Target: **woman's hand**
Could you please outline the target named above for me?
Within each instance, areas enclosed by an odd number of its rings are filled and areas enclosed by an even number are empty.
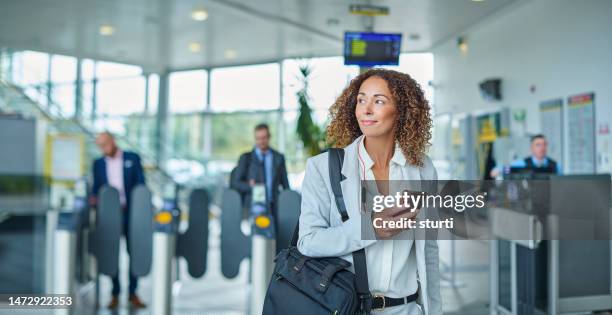
[[[412,212],[410,208],[400,207],[395,207],[391,208],[387,208],[379,212],[373,212],[372,220],[379,218],[381,222],[388,222],[395,221],[394,225],[399,227],[402,222],[400,221],[408,221],[406,220],[414,221],[420,210],[421,209],[414,209]],[[403,231],[408,229],[408,227],[402,228],[392,228],[386,227],[390,224],[384,224],[387,226],[379,227],[374,226],[374,230],[378,238],[385,239],[389,239],[402,232]]]

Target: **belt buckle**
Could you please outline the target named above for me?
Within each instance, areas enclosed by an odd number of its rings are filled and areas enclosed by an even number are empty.
[[[373,308],[373,310],[384,310],[386,306],[386,299],[384,295],[382,294],[374,294],[373,297],[373,299],[377,298],[381,298],[382,300],[382,307],[378,308]]]

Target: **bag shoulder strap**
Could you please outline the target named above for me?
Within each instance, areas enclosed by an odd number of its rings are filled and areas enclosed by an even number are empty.
[[[344,153],[343,149],[330,148],[328,151],[328,157],[329,173],[332,190],[335,197],[335,201],[343,222],[349,219],[345,206],[340,185],[343,176],[341,172],[343,161]],[[297,242],[299,238],[299,220],[294,229],[293,235],[291,239],[291,246],[297,246]]]
[[[343,222],[349,219],[342,192],[340,183],[343,178],[341,171],[344,159],[344,149],[332,148],[328,150],[329,175],[332,189],[337,207]],[[365,251],[363,248],[352,253],[356,278],[356,290],[359,296],[361,303],[361,309],[367,314],[369,314],[372,306],[372,297],[369,289]]]
[[[343,222],[348,220],[349,218],[344,201],[340,183],[343,179],[343,176],[341,172],[342,167],[344,158],[344,149],[331,148],[328,152],[328,157],[329,175],[332,191],[334,195],[336,205],[341,216]]]

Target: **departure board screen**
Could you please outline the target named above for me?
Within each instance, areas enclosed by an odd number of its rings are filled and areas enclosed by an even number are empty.
[[[344,65],[356,65],[370,67],[380,65],[398,65],[401,45],[401,34],[368,33],[360,32],[345,32],[344,43]]]

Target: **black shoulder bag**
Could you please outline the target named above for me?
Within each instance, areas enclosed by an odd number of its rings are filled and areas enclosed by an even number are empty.
[[[265,297],[263,315],[303,315],[324,314],[343,315],[370,314],[372,306],[372,297],[369,290],[365,254],[364,248],[353,252],[355,274],[345,269],[351,266],[349,262],[337,257],[315,258],[302,255],[297,249],[297,245],[299,222],[295,229],[290,247],[281,251],[275,259],[276,265]],[[340,185],[342,177],[341,171],[344,153],[343,149],[329,149],[329,174],[335,201],[343,222],[349,219],[346,209]]]

